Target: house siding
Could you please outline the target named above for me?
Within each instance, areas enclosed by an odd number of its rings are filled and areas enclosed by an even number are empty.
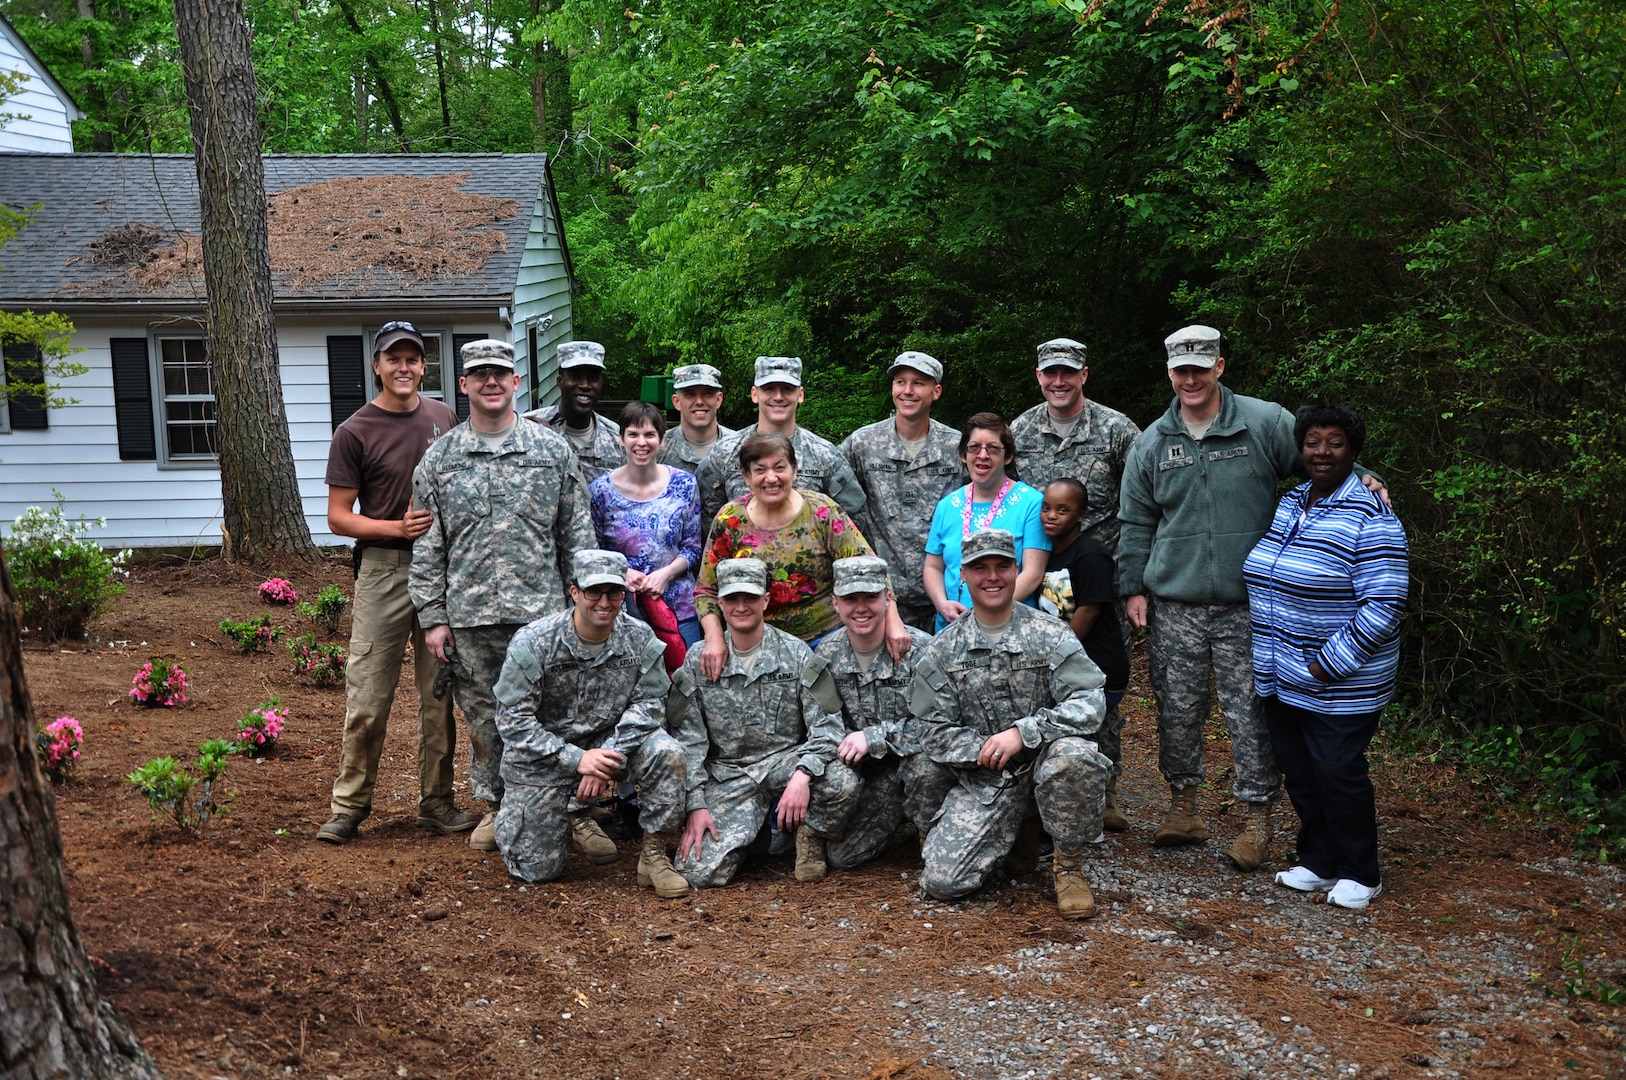
[[[537,385],[524,387],[531,408],[558,403],[556,346],[560,343],[573,340],[571,286],[562,238],[562,228],[545,189],[537,198],[514,291],[513,320],[513,340],[518,354],[528,350],[528,327],[552,315],[550,327],[538,331],[539,375]],[[520,361],[529,381],[529,359],[527,355]]]
[[[0,128],[0,152],[69,152],[73,150],[71,122],[77,112],[55,92],[51,84],[44,79],[33,58],[20,48],[8,26],[0,26],[0,70],[22,73],[25,77],[19,92],[0,105],[0,111],[16,116]]]

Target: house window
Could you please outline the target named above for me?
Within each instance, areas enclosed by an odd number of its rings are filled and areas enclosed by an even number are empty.
[[[163,337],[158,339],[160,361],[159,382],[159,412],[164,438],[167,460],[213,458],[217,455],[215,399],[205,340],[200,337]]]

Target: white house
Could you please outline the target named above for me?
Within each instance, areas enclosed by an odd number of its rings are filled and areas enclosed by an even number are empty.
[[[49,503],[54,488],[66,495],[67,513],[106,517],[109,527],[93,534],[104,545],[163,547],[219,543],[221,496],[214,446],[214,401],[203,335],[204,299],[195,168],[190,155],[0,154],[0,200],[14,207],[36,207],[32,223],[0,252],[0,310],[56,310],[74,320],[76,357],[89,371],[61,383],[60,393],[75,402],[58,410],[20,397],[0,407],[0,523],[8,524],[28,505]],[[265,162],[281,375],[301,496],[310,530],[319,543],[340,543],[326,528],[325,466],[332,430],[373,394],[369,360],[377,327],[392,319],[409,319],[425,334],[432,354],[426,392],[467,408],[456,388],[455,353],[463,342],[493,336],[515,343],[526,407],[556,401],[554,346],[570,338],[572,270],[546,154],[266,156]],[[20,373],[38,361],[30,348],[5,345],[5,367]]]
[[[73,148],[71,123],[84,115],[67,91],[60,85],[7,19],[0,14],[0,71],[21,75],[21,88],[0,105],[0,136],[0,152],[71,152]]]

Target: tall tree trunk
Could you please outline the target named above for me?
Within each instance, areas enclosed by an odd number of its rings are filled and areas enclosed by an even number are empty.
[[[158,1071],[120,1018],[100,994],[87,956],[73,924],[60,867],[61,843],[53,794],[39,767],[35,746],[35,721],[22,665],[19,610],[4,556],[0,550],[0,853],[0,972],[0,1074],[13,1080],[56,1078],[158,1078]]]
[[[84,94],[89,90],[90,100],[80,97],[86,106],[86,113],[105,123],[108,112],[106,91],[100,87],[93,84],[79,93]],[[81,51],[83,68],[87,73],[97,68],[96,44],[89,32],[81,34]],[[92,136],[90,149],[95,152],[111,152],[115,149],[112,130],[99,126]],[[93,0],[76,0],[75,7],[79,20],[92,21],[96,16]]]
[[[537,40],[532,47],[534,67],[530,79],[533,102],[533,149],[554,152],[571,133],[570,72],[568,57],[544,37]],[[533,28],[542,15],[556,10],[558,0],[530,0],[531,23]]]
[[[363,38],[366,50],[365,57],[368,69],[372,74],[384,103],[401,152],[406,153],[411,152],[412,148],[405,135],[403,118],[391,85],[378,58],[374,55],[372,43],[366,39],[366,35],[350,4],[344,0],[339,0],[338,5],[347,24],[357,36]]]
[[[438,8],[438,0],[428,0],[431,30],[434,36],[434,54],[439,101],[442,112],[444,148],[448,148],[451,140],[451,126],[447,85],[443,53],[443,39]]]
[[[250,50],[250,33],[241,0],[174,0],[198,179],[207,305],[207,337],[215,392],[224,524],[230,557],[259,561],[275,555],[316,555],[300,500],[280,376],[266,221],[267,210],[256,85]]]

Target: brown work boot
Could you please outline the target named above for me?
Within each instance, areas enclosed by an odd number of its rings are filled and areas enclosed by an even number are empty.
[[[1005,858],[1003,867],[1013,879],[1032,873],[1038,868],[1040,848],[1043,831],[1042,822],[1038,815],[1031,815],[1024,820],[1012,848]]]
[[[796,881],[807,882],[820,880],[827,875],[827,869],[824,840],[805,826],[797,830],[795,838],[796,857],[794,874]]]
[[[1248,821],[1241,833],[1226,852],[1227,856],[1240,871],[1249,872],[1258,869],[1265,860],[1272,837],[1271,808],[1270,804],[1249,803],[1248,808]]]
[[[469,844],[472,849],[483,851],[494,851],[498,849],[494,834],[495,811],[488,811],[481,818],[478,824],[470,834]]]
[[[1083,920],[1093,917],[1097,911],[1096,903],[1083,874],[1083,854],[1081,848],[1068,849],[1059,843],[1055,846],[1052,865],[1055,892],[1059,911],[1064,918],[1072,920]]]
[[[417,827],[445,835],[461,834],[475,829],[481,819],[479,815],[458,810],[452,802],[447,801],[420,808],[416,821]]]
[[[1119,802],[1117,788],[1118,780],[1115,775],[1109,782],[1103,810],[1102,825],[1107,832],[1124,832],[1129,829],[1130,823]]]
[[[687,895],[691,889],[688,883],[673,867],[668,852],[668,844],[675,842],[676,837],[646,832],[643,841],[637,867],[637,881],[640,887],[651,887],[660,898],[679,898]]]
[[[570,815],[573,847],[580,852],[591,862],[602,865],[614,862],[618,857],[618,850],[614,842],[605,833],[589,811],[581,811]]]
[[[1163,821],[1153,835],[1153,844],[1158,847],[1166,847],[1205,842],[1209,837],[1209,831],[1198,815],[1197,786],[1191,785],[1183,788],[1172,789],[1170,806]]]
[[[317,830],[316,839],[330,844],[341,845],[355,838],[364,814],[336,813]]]

